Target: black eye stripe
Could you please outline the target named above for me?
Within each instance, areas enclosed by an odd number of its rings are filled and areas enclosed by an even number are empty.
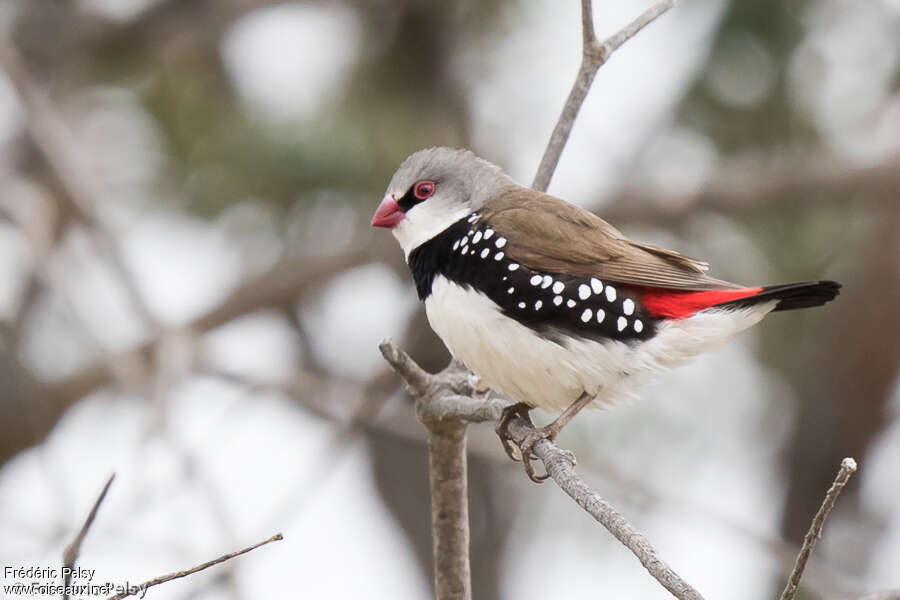
[[[437,182],[430,180],[420,180],[409,187],[405,194],[397,201],[399,208],[405,212],[409,210],[414,206],[426,200],[432,196],[436,190]],[[427,195],[421,198],[416,195],[417,188],[421,190],[420,186],[427,185],[431,187],[427,189]]]
[[[422,201],[415,197],[414,192],[415,187],[413,184],[401,198],[397,201],[398,205],[402,211],[406,212],[414,206]]]

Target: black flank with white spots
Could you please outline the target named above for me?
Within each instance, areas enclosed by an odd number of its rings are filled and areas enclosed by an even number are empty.
[[[597,340],[610,339],[625,341],[649,339],[655,335],[658,319],[648,316],[637,297],[615,282],[588,279],[562,274],[533,271],[506,254],[506,240],[487,223],[479,222],[478,214],[474,213],[456,222],[438,235],[417,247],[409,254],[408,263],[415,282],[419,298],[424,301],[430,294],[435,277],[441,275],[458,285],[476,289],[487,296],[502,309],[503,313],[549,339],[562,343],[565,336]]]

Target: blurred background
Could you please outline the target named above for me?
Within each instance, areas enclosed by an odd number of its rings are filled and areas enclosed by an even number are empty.
[[[449,357],[427,327],[396,242],[367,223],[394,169],[407,154],[427,145],[467,146],[529,184],[580,61],[580,20],[577,0],[366,0],[299,2],[260,0],[3,0],[0,17],[0,564],[57,566],[110,472],[118,474],[78,560],[102,581],[139,581],[190,566],[282,531],[286,541],[151,592],[155,598],[429,598],[431,553],[424,430],[414,419],[411,402],[379,356],[377,342],[390,336],[433,371]],[[804,598],[848,598],[900,585],[900,22],[899,0],[686,0],[628,43],[600,70],[549,191],[599,213],[634,237],[708,259],[716,276],[749,284],[830,278],[845,284],[839,300],[823,309],[778,314],[716,353],[663,377],[641,403],[579,416],[562,437],[589,483],[633,520],[677,571],[709,598],[775,598],[812,517],[844,456],[858,458],[862,467],[840,499],[805,579]],[[551,484],[535,487],[503,453],[489,426],[470,429],[473,582],[476,599],[553,595],[569,598],[668,598],[631,555]],[[595,3],[597,35],[611,35],[650,3],[619,0]]]

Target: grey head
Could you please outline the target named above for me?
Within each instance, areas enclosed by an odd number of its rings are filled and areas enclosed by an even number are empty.
[[[517,184],[498,167],[468,151],[443,147],[433,147],[416,152],[407,158],[392,177],[384,198],[372,220],[372,225],[389,227],[407,255],[422,243],[432,238],[460,219],[482,207],[505,190]]]

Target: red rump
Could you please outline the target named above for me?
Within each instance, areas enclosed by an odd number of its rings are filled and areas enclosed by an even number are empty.
[[[752,296],[761,292],[763,288],[757,287],[732,290],[718,290],[696,291],[677,290],[660,288],[644,288],[642,302],[647,311],[654,317],[659,317],[679,319],[688,317],[699,311],[719,304]]]

